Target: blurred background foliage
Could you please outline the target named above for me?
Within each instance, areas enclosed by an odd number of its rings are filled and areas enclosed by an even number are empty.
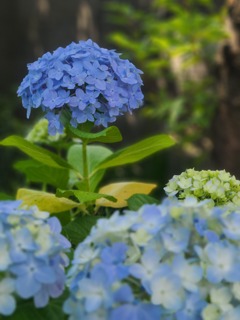
[[[161,193],[161,188],[173,174],[177,174],[189,167],[217,169],[226,169],[240,178],[239,162],[240,158],[240,92],[238,88],[240,81],[240,6],[238,0],[70,0],[18,0],[14,1],[2,0],[0,4],[0,90],[1,122],[0,139],[10,134],[26,135],[41,114],[35,112],[29,121],[25,119],[25,111],[15,93],[20,82],[27,72],[26,64],[35,60],[44,53],[78,40],[91,38],[102,46],[116,49],[143,71],[145,106],[133,115],[123,117],[116,122],[123,134],[123,146],[156,133],[171,133],[179,140],[178,147],[163,152],[132,166],[114,169],[106,177],[107,182],[133,179],[159,183],[160,187],[156,191],[156,196]],[[12,168],[14,162],[24,157],[14,150],[1,148],[0,192],[14,193],[17,187],[26,183],[21,175]]]
[[[115,2],[111,0],[107,5],[109,22],[114,26],[115,31],[110,33],[108,37],[112,43],[122,50],[125,56],[136,63],[144,72],[145,83],[147,84],[145,99],[144,115],[165,120],[164,129],[181,135],[183,139],[195,138],[201,135],[203,130],[209,127],[216,106],[215,81],[213,72],[216,49],[220,42],[227,37],[224,27],[224,22],[226,15],[226,7],[217,6],[210,0],[179,1],[169,0],[155,0],[142,7],[137,8],[128,1]]]

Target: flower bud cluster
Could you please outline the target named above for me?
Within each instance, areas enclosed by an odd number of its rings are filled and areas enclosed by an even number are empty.
[[[211,199],[213,201],[213,205],[223,205],[231,203],[235,205],[240,205],[240,181],[235,178],[235,176],[231,176],[229,173],[224,170],[219,170],[214,171],[208,170],[197,171],[193,169],[188,169],[179,175],[175,175],[169,181],[164,189],[168,196],[175,196],[180,199],[184,199],[187,197],[196,197],[199,201],[207,199]]]
[[[26,140],[31,141],[29,142],[36,143],[49,144],[53,143],[58,142],[62,139],[66,137],[66,135],[65,133],[61,134],[57,133],[53,136],[48,134],[48,127],[49,123],[47,119],[42,118],[35,124],[29,132],[26,137]]]

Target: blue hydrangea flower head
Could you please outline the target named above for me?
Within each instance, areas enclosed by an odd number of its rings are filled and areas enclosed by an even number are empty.
[[[199,202],[188,198],[184,201],[168,198],[159,205],[145,205],[136,212],[127,211],[122,214],[115,212],[110,218],[100,219],[92,229],[88,237],[76,248],[73,261],[68,273],[68,282],[70,293],[64,304],[64,311],[71,320],[84,319],[98,319],[113,320],[121,319],[152,320],[156,319],[171,320],[181,320],[238,319],[239,313],[240,289],[240,252],[239,235],[240,223],[238,207],[219,207],[211,208],[206,201]]]
[[[0,201],[0,253],[1,257],[0,262],[0,315],[10,315],[15,311],[16,305],[16,297],[24,299],[33,298],[36,307],[42,307],[46,306],[50,297],[55,298],[61,295],[65,286],[65,276],[64,269],[68,262],[65,252],[70,246],[68,240],[61,235],[61,226],[59,221],[56,217],[49,218],[49,213],[39,211],[37,207],[25,208],[21,207],[21,201]]]
[[[23,107],[27,110],[27,117],[29,117],[32,108],[41,108],[49,122],[49,133],[52,135],[63,132],[63,124],[61,121],[61,114],[64,109],[69,110],[71,117],[71,125],[75,127],[79,124],[89,121],[97,125],[102,125],[106,127],[111,123],[115,121],[117,117],[127,112],[131,112],[142,105],[143,99],[143,95],[141,89],[142,81],[140,75],[142,72],[127,60],[121,59],[119,54],[112,50],[101,48],[91,40],[72,43],[65,48],[59,48],[52,53],[45,54],[33,63],[28,65],[28,74],[23,80],[17,92],[18,96],[22,98]]]

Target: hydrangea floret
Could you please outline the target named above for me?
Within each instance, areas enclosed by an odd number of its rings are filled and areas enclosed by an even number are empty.
[[[87,238],[76,248],[72,264],[68,274],[68,283],[71,294],[64,304],[64,311],[71,320],[83,319],[114,320],[125,319],[157,320],[161,319],[170,320],[216,320],[237,319],[240,314],[239,308],[240,300],[240,209],[236,207],[234,212],[223,206],[210,208],[206,201],[200,203],[194,198],[188,198],[182,201],[167,198],[161,205],[144,205],[137,211],[126,211],[122,214],[116,211],[109,219],[99,219]]]
[[[199,201],[207,199],[211,199],[214,205],[223,205],[231,203],[238,206],[240,205],[240,181],[238,180],[232,175],[224,170],[218,170],[214,171],[210,170],[205,170],[199,171],[192,169],[188,169],[179,175],[174,175],[169,181],[164,189],[168,196],[175,196],[179,199],[184,199],[188,197],[196,197]]]
[[[114,122],[118,116],[137,108],[142,105],[143,97],[141,89],[142,81],[140,75],[142,72],[127,60],[121,59],[119,54],[112,50],[101,48],[91,40],[77,42],[73,43],[64,48],[60,47],[52,53],[46,53],[36,61],[28,66],[28,74],[23,80],[18,90],[18,94],[22,99],[23,106],[27,109],[27,117],[29,117],[32,108],[41,108],[49,122],[49,133],[53,136],[56,132],[63,133],[63,124],[61,120],[61,113],[65,108],[70,112],[71,118],[70,122],[73,127],[88,121],[98,125],[108,126],[108,124]]]
[[[49,217],[49,213],[41,211],[36,207],[24,208],[20,207],[22,201],[0,201],[0,300],[0,314],[5,316],[10,315],[15,311],[16,306],[16,302],[19,298],[26,299],[33,298],[35,307],[43,307],[47,305],[50,297],[54,298],[58,297],[62,294],[65,287],[65,274],[64,269],[68,264],[68,260],[66,252],[70,246],[69,242],[65,237],[61,235],[61,225],[59,221],[56,217]]]

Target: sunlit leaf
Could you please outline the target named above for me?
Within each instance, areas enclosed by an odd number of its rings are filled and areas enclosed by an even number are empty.
[[[148,194],[157,186],[154,184],[145,183],[137,182],[122,182],[118,183],[113,183],[100,188],[99,192],[105,194],[111,195],[117,199],[117,202],[111,202],[106,199],[100,199],[96,201],[96,205],[99,206],[111,207],[116,208],[121,208],[127,206],[127,199],[129,199],[132,195],[140,193],[143,194]]]
[[[55,213],[65,211],[67,211],[73,208],[80,207],[82,206],[78,203],[73,201],[66,198],[60,198],[55,196],[55,194],[39,191],[29,189],[21,188],[22,189],[18,189],[16,198],[23,201],[23,205],[31,206],[36,205],[40,210],[49,212],[50,213]]]

